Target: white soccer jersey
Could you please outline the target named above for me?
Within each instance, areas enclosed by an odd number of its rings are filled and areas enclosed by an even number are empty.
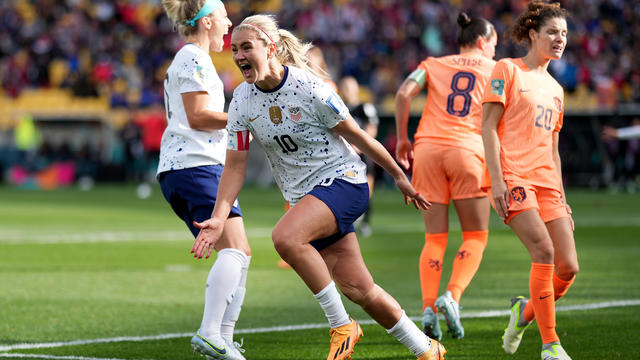
[[[348,109],[338,95],[325,82],[309,73],[293,66],[287,66],[285,70],[284,79],[278,87],[268,91],[261,90],[253,84],[243,83],[236,88],[229,110],[227,129],[230,134],[230,148],[236,146],[237,132],[249,130],[258,144],[263,148],[270,162],[275,179],[285,199],[293,205],[318,184],[331,182],[335,177],[354,183],[363,183],[367,182],[365,165],[349,144],[331,129],[347,118]]]
[[[167,71],[164,83],[164,96],[166,115],[168,124],[162,137],[159,163],[157,173],[173,170],[209,165],[224,164],[226,153],[227,133],[225,129],[213,131],[200,131],[191,128],[188,122],[182,99],[182,93],[204,91],[209,93],[209,103],[208,108],[214,111],[223,112],[225,102],[222,82],[218,75],[209,55],[197,46],[193,44],[187,44],[179,50]]]

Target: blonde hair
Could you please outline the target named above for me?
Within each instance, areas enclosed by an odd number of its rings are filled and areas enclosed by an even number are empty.
[[[186,21],[194,18],[206,2],[206,0],[162,0],[162,5],[167,15],[174,25],[174,29],[177,29],[180,34],[184,37],[188,36],[197,32],[198,24],[195,26],[184,25]]]
[[[252,30],[257,34],[259,39],[263,40],[267,46],[275,42],[277,53],[277,58],[282,65],[293,65],[325,79],[326,75],[320,74],[308,65],[307,52],[314,46],[310,42],[306,43],[302,43],[296,36],[287,30],[280,29],[274,15],[259,14],[247,17],[240,24],[235,27],[233,31],[248,29]]]

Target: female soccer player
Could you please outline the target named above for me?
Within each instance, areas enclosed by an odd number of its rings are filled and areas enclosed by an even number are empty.
[[[529,252],[532,262],[529,282],[530,300],[520,297],[512,299],[511,317],[503,338],[505,351],[510,354],[516,352],[524,331],[535,316],[542,339],[542,360],[566,360],[570,358],[562,347],[555,329],[555,301],[564,295],[573,282],[578,269],[578,264],[570,209],[566,202],[562,181],[558,141],[563,121],[563,90],[547,71],[550,60],[561,58],[567,42],[567,12],[557,3],[550,4],[533,0],[515,22],[512,32],[512,38],[529,46],[528,54],[521,58],[500,60],[496,65],[484,94],[482,134],[487,164],[491,178],[492,203],[498,215],[510,226]]]
[[[459,303],[462,294],[478,270],[488,238],[488,224],[490,212],[490,205],[487,193],[482,187],[482,180],[485,173],[484,156],[481,134],[482,94],[495,64],[493,60],[497,38],[493,25],[483,18],[471,18],[464,12],[458,15],[460,54],[435,58],[429,57],[403,82],[396,95],[396,126],[398,137],[396,156],[402,167],[409,168],[409,158],[414,158],[412,182],[415,188],[433,203],[429,211],[423,211],[425,230],[425,244],[420,257],[419,267],[423,302],[422,330],[431,337],[439,340],[442,336],[436,309],[444,315],[449,330],[454,338],[464,338],[464,329],[460,321]],[[443,266],[443,261],[448,239],[448,211],[451,198],[457,210],[463,234],[463,240],[454,260],[451,276],[446,292],[438,298],[438,292]],[[426,86],[428,90],[427,102],[415,136],[415,147],[408,138],[407,127],[411,100]]]
[[[310,44],[303,44],[290,32],[279,28],[274,18],[266,15],[256,15],[247,18],[233,30],[231,44],[234,60],[246,81],[235,89],[229,109],[228,129],[230,136],[227,154],[228,163],[223,172],[215,208],[211,219],[196,225],[202,229],[191,251],[198,257],[208,256],[223,231],[225,217],[242,187],[245,177],[250,133],[267,154],[276,180],[285,198],[293,207],[281,217],[272,234],[274,245],[282,259],[291,265],[312,292],[324,311],[331,328],[331,341],[328,359],[349,359],[362,334],[359,324],[347,314],[332,278],[347,297],[360,306],[420,359],[443,359],[445,350],[437,341],[427,338],[406,315],[395,299],[375,284],[363,260],[352,224],[367,208],[369,190],[366,181],[365,166],[348,143],[352,143],[379,163],[392,174],[407,203],[412,202],[418,209],[426,209],[431,204],[415,191],[402,171],[382,145],[366,134],[351,117],[339,96],[320,78],[314,74],[304,59]]]
[[[188,226],[195,238],[200,230],[193,225],[193,221],[202,221],[209,218],[216,201],[218,183],[225,162],[227,135],[225,128],[227,121],[227,114],[223,112],[225,102],[222,83],[209,56],[209,51],[220,52],[223,47],[223,38],[231,25],[224,6],[219,0],[163,0],[163,7],[187,43],[178,51],[167,72],[164,84],[166,112],[168,125],[162,137],[159,165],[157,175],[164,195],[174,211]],[[237,344],[233,344],[233,332],[244,298],[247,272],[250,260],[250,249],[246,236],[239,206],[236,202],[224,216],[225,228],[215,248],[219,255],[208,276],[205,292],[205,306],[201,326],[191,341],[193,348],[202,354],[214,359],[244,359]]]

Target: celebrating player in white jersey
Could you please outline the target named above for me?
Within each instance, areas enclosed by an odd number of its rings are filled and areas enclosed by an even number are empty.
[[[163,194],[176,214],[185,222],[195,238],[200,230],[193,225],[193,221],[202,221],[209,218],[216,201],[218,182],[225,161],[227,137],[226,129],[227,115],[224,111],[225,102],[222,82],[218,76],[209,55],[209,51],[220,52],[224,46],[223,38],[231,24],[223,4],[218,0],[163,0],[163,7],[187,43],[178,51],[167,72],[164,84],[166,113],[168,125],[162,137],[158,175]],[[215,248],[218,252],[218,256],[208,276],[205,297],[204,313],[200,328],[191,341],[193,348],[210,359],[245,360],[240,350],[233,342],[233,332],[244,299],[246,279],[250,260],[250,249],[243,226],[242,213],[237,203],[224,216],[225,230]]]
[[[353,144],[381,165],[393,176],[407,203],[412,201],[417,209],[427,209],[431,204],[414,190],[406,176],[383,146],[364,132],[353,119],[339,96],[320,78],[314,75],[304,56],[311,44],[303,44],[290,32],[279,28],[272,16],[256,15],[247,18],[233,30],[231,43],[234,60],[246,81],[236,89],[229,111],[229,144],[227,154],[228,162],[221,179],[216,206],[210,219],[197,225],[202,229],[192,250],[199,257],[208,256],[223,231],[225,217],[242,187],[246,174],[250,132],[267,154],[283,196],[294,205],[280,220],[272,232],[274,246],[282,258],[291,265],[313,293],[323,309],[331,327],[331,343],[328,359],[342,360],[350,357],[362,334],[360,326],[347,314],[332,278],[347,297],[360,306],[420,359],[443,359],[445,351],[442,345],[426,336],[406,315],[395,299],[375,284],[363,260],[352,223],[366,210],[369,193],[364,165],[348,143]]]

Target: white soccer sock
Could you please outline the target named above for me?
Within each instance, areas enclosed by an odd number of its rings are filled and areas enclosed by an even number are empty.
[[[390,329],[386,331],[395,337],[398,341],[404,345],[416,356],[420,356],[429,350],[431,345],[431,341],[427,337],[416,325],[413,321],[409,319],[403,310],[402,315],[398,322]]]
[[[334,328],[351,323],[350,318],[345,309],[339,293],[336,288],[335,284],[332,280],[327,286],[314,296],[322,308],[329,322],[330,327]]]
[[[245,261],[242,267],[240,281],[231,301],[223,316],[221,324],[221,334],[224,339],[231,344],[233,343],[233,335],[235,326],[240,314],[245,295],[246,289],[247,274],[249,267],[251,256],[246,256]]]
[[[218,252],[217,259],[210,271],[207,281],[205,292],[205,302],[203,318],[200,328],[201,335],[207,338],[213,337],[221,335],[221,324],[223,316],[238,286],[241,276],[242,267],[245,262],[246,256],[242,251],[235,249],[227,248]]]

